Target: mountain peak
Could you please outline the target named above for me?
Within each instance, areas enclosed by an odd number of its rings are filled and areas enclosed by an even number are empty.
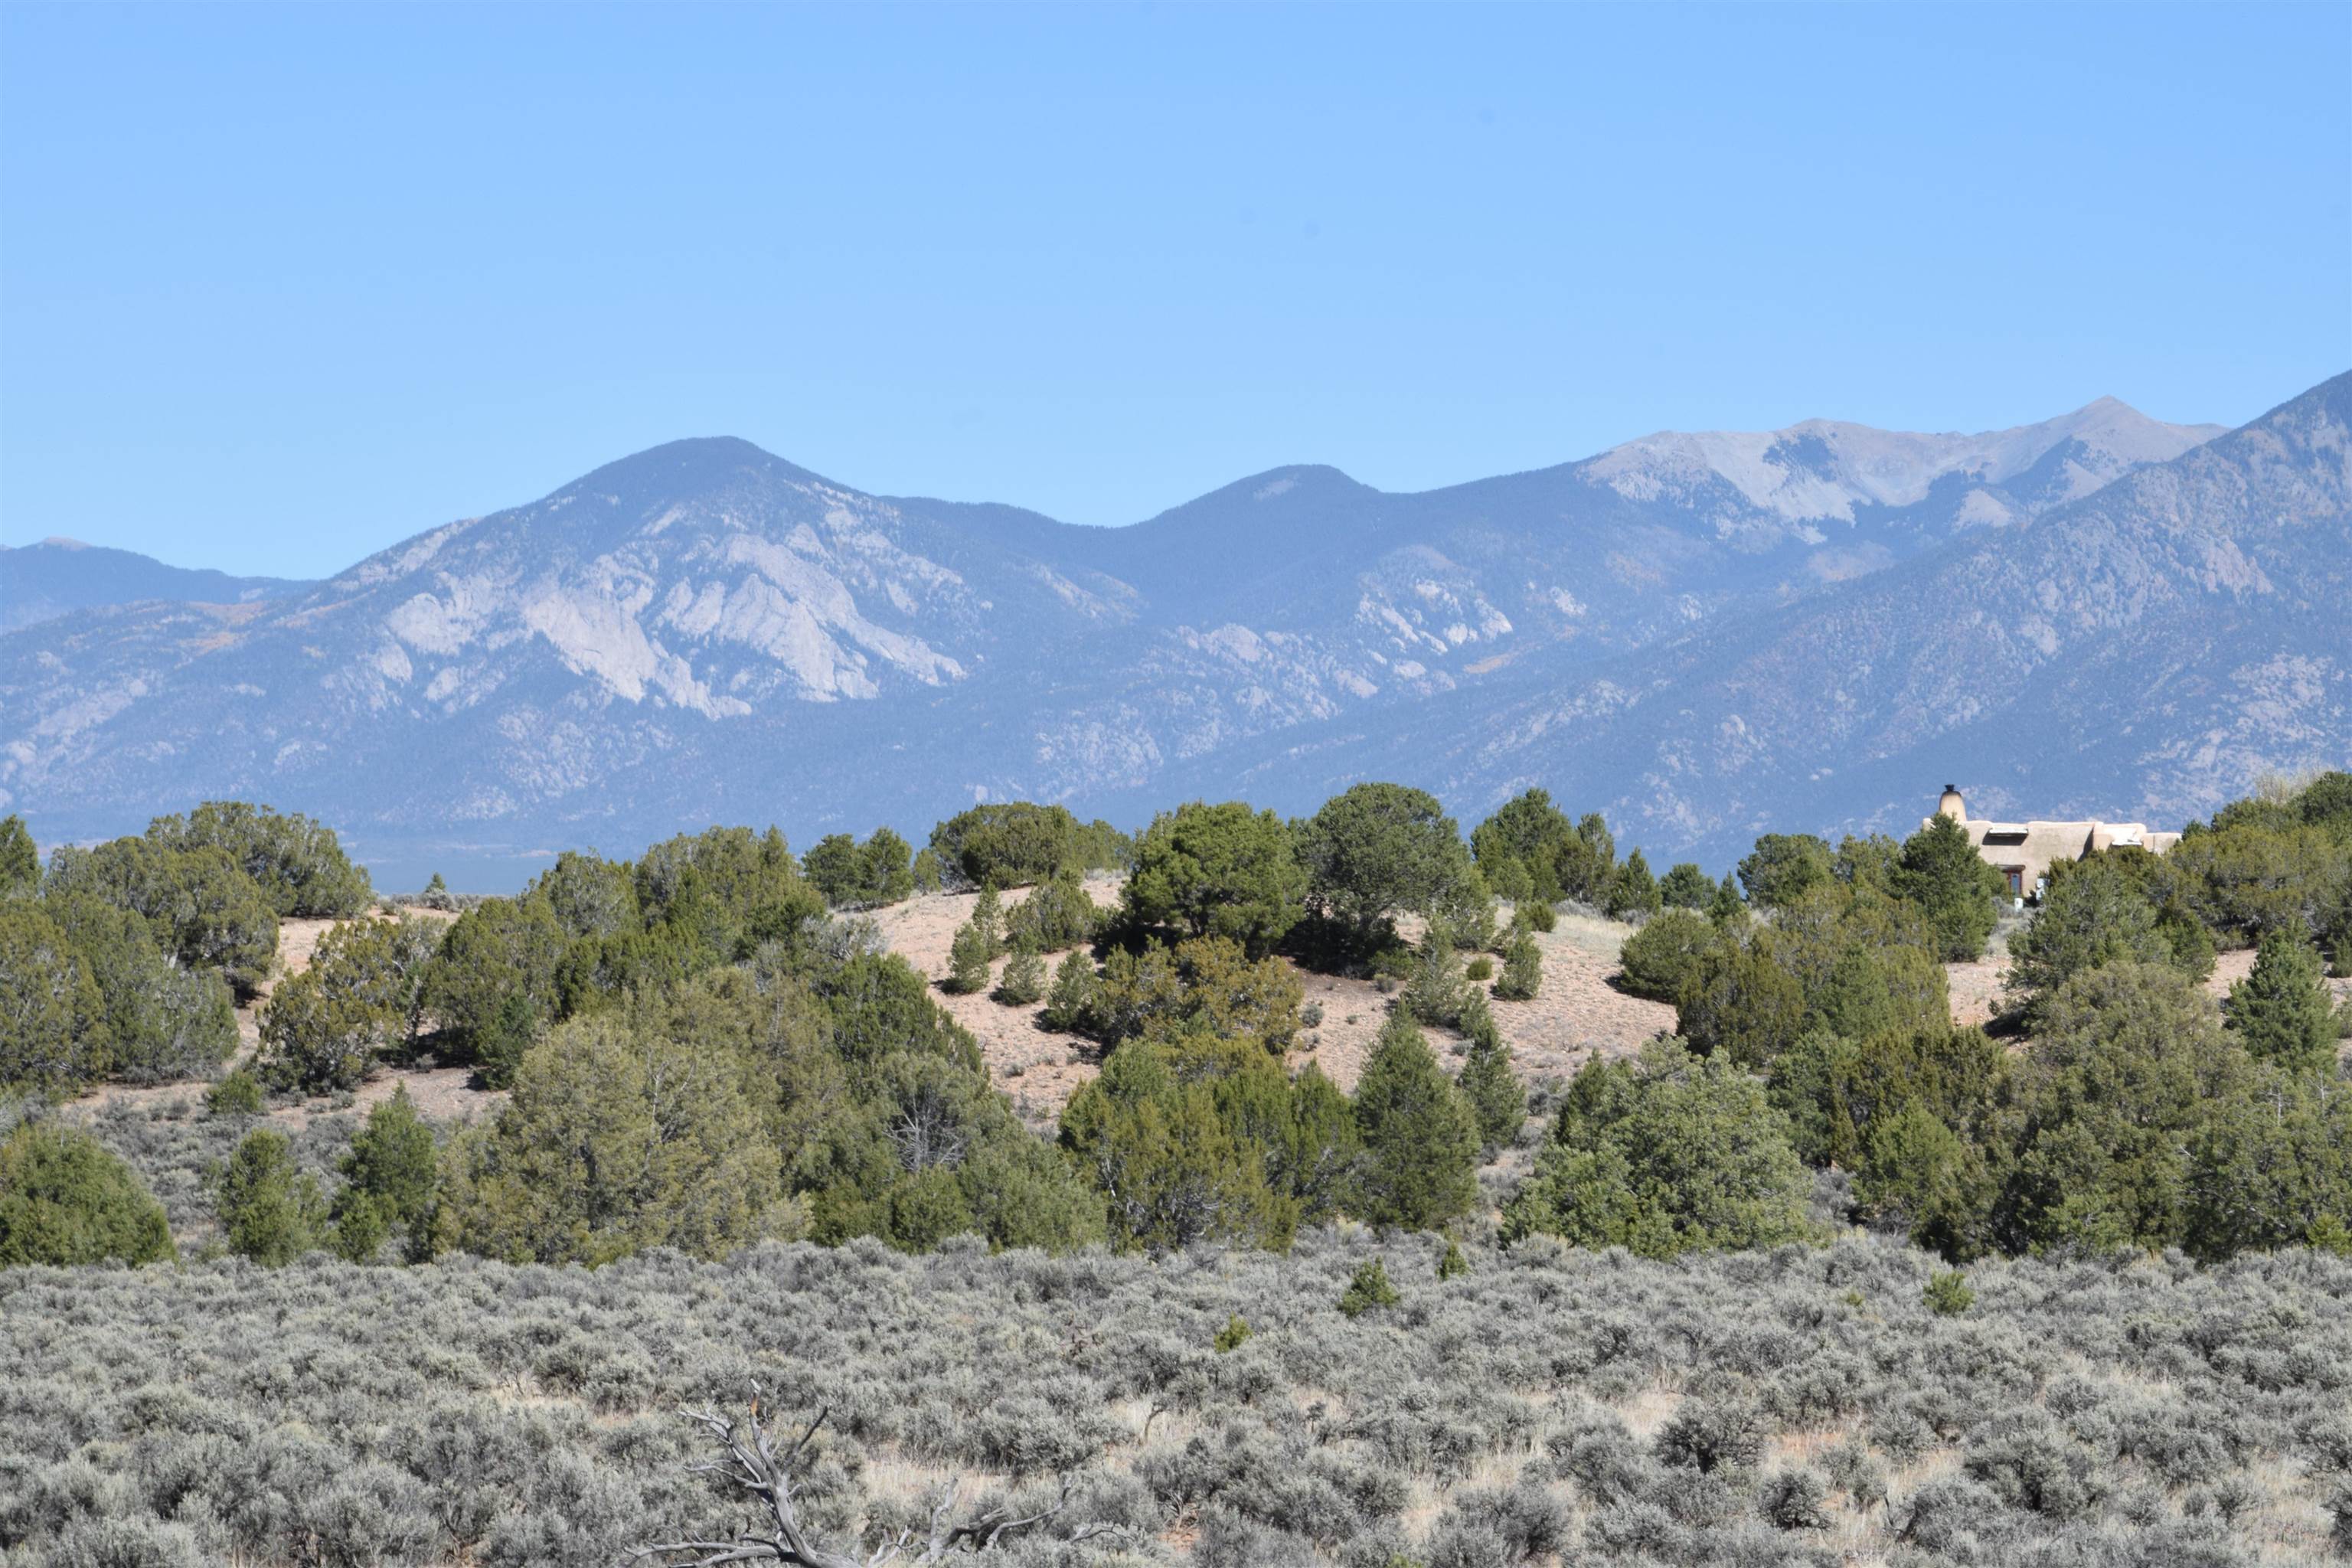
[[[1975,433],[1893,431],[1821,417],[1764,432],[1660,432],[1612,448],[1584,465],[1589,476],[1631,499],[1692,498],[1712,484],[1727,484],[1754,512],[1792,522],[1854,521],[1857,508],[1901,508],[1917,504],[1947,477],[1997,488],[2048,461],[2074,465],[2049,490],[2049,499],[2072,499],[2131,468],[2170,459],[2223,432],[2221,426],[2178,426],[2152,419],[2110,395],[2063,416],[2030,425]],[[2012,505],[1993,498],[1984,510],[2006,516]]]
[[[667,493],[709,489],[755,477],[791,483],[830,482],[738,437],[719,436],[680,438],[667,442],[604,465],[553,493],[557,496],[601,491],[626,495],[651,489]]]

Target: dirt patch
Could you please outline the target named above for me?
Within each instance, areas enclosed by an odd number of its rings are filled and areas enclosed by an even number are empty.
[[[1564,914],[1556,931],[1537,937],[1545,965],[1541,993],[1531,1002],[1494,1002],[1493,1013],[1515,1052],[1522,1079],[1570,1073],[1593,1056],[1628,1055],[1674,1022],[1672,1006],[1625,995],[1608,984],[1628,926]],[[1034,1123],[1052,1120],[1077,1089],[1099,1072],[1099,1048],[1082,1037],[1048,1032],[1036,1023],[1039,1007],[1004,1007],[982,994],[954,995],[934,988],[933,998],[977,1037],[992,1079]],[[1299,971],[1308,1005],[1321,1008],[1321,1023],[1303,1034],[1289,1060],[1295,1068],[1313,1060],[1343,1089],[1352,1089],[1390,1008],[1391,998],[1370,982]],[[925,895],[874,913],[889,948],[935,982],[945,974],[954,931],[969,919],[977,895]],[[1115,907],[1122,883],[1117,877],[1096,877],[1087,886],[1099,907]],[[1464,1042],[1444,1031],[1431,1031],[1432,1044],[1452,1067]],[[1025,889],[1003,895],[1008,910],[1028,896]]]
[[[932,998],[977,1038],[990,1076],[1028,1122],[1042,1124],[1055,1120],[1073,1093],[1099,1072],[1099,1048],[1083,1037],[1047,1031],[1036,1021],[1042,1006],[1012,1007],[994,1003],[986,992],[955,995],[937,988],[949,968],[948,956],[956,931],[971,918],[978,894],[925,894],[873,913],[889,948],[933,983]],[[1099,876],[1087,879],[1087,891],[1097,907],[1114,907],[1118,901],[1121,879]],[[1001,895],[1007,910],[1025,900],[1030,890],[1024,887]],[[1009,959],[999,959],[991,968],[991,987]],[[1060,954],[1047,958],[1049,971],[1060,963]]]
[[[1524,1081],[1571,1074],[1590,1059],[1629,1056],[1675,1024],[1674,1006],[1629,995],[1609,983],[1618,971],[1618,950],[1633,927],[1564,913],[1552,932],[1534,936],[1542,959],[1542,980],[1537,997],[1524,1002],[1490,1000],[1491,1009]],[[1371,982],[1303,973],[1309,1004],[1320,1005],[1324,1014],[1310,1049],[1294,1053],[1294,1066],[1314,1059],[1339,1086],[1352,1090],[1392,1001]],[[1442,1060],[1457,1068],[1467,1041],[1448,1030],[1425,1030]]]

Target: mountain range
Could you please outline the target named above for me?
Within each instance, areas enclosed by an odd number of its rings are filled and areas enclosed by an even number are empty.
[[[2180,821],[2276,771],[2352,755],[2352,625],[2345,615],[2352,376],[2340,376],[2237,431],[2153,421],[2111,398],[2045,423],[1979,435],[1906,435],[1818,419],[1769,434],[1658,434],[1570,464],[1411,495],[1378,491],[1327,467],[1273,469],[1126,528],[1074,527],[1015,507],[865,494],[731,438],[677,441],[606,466],[531,504],[432,529],[320,583],[240,594],[130,588],[0,637],[0,799],[47,840],[118,831],[201,797],[239,795],[322,816],[379,861],[467,868],[484,885],[520,880],[531,855],[582,843],[617,852],[710,821],[780,822],[796,840],[889,822],[919,837],[933,820],[982,797],[1055,799],[1131,826],[1174,800],[1240,796],[1295,813],[1367,775],[1428,785],[1467,822],[1528,783],[1609,817],[1655,862],[1693,856],[1718,869],[1759,830],[1909,828],[1949,780],[1994,810]]]
[[[18,629],[80,609],[150,601],[184,601],[237,604],[299,592],[313,585],[310,582],[270,577],[235,576],[215,570],[174,567],[132,552],[89,545],[68,538],[52,537],[25,547],[0,546],[0,633]]]

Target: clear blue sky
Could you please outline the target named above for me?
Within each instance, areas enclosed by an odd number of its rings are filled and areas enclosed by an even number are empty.
[[[1917,429],[1983,428],[2043,417],[2111,392],[2163,418],[2241,422],[2352,363],[2352,6],[2032,8],[1072,8],[58,7],[0,5],[0,539],[68,535],[234,570],[321,574],[422,527],[535,498],[601,462],[680,435],[733,433],[861,489],[1024,503],[1076,522],[1128,522],[1265,467],[1323,460],[1384,488],[1415,489],[1573,458],[1654,428],[1769,427],[1817,414]]]

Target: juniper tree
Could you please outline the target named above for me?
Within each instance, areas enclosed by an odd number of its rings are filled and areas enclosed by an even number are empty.
[[[1623,1246],[1643,1256],[1668,1257],[1696,1248],[1772,1246],[1803,1237],[1810,1179],[1789,1142],[1784,1119],[1768,1104],[1758,1080],[1722,1058],[1696,1058],[1677,1040],[1655,1042],[1633,1061],[1591,1063],[1577,1075],[1535,1171],[1505,1207],[1505,1235],[1510,1238],[1545,1231],[1585,1247]]]
[[[1775,961],[1770,931],[1759,931],[1746,940],[1727,937],[1701,954],[1677,996],[1676,1032],[1701,1054],[1723,1057],[1746,1068],[1765,1067],[1801,1037],[1808,1022],[1803,987],[1789,971]]]
[[[1659,889],[1663,907],[1701,910],[1707,907],[1716,888],[1696,863],[1682,862],[1673,866],[1660,880]]]
[[[11,814],[0,819],[0,898],[28,896],[37,890],[41,876],[37,848],[20,815]]]
[[[994,947],[985,929],[974,918],[958,929],[951,942],[949,956],[949,972],[942,987],[953,994],[972,994],[987,989]]]
[[[101,1075],[110,1064],[111,1054],[104,999],[98,990],[86,960],[35,900],[0,902],[0,1086],[72,1090]]]
[[[1026,1006],[1035,1003],[1045,994],[1046,973],[1043,958],[1034,947],[1025,942],[1017,947],[1000,977],[993,994],[993,1000],[1009,1006]]]
[[[287,1137],[274,1129],[263,1128],[250,1131],[236,1149],[219,1180],[217,1208],[229,1249],[267,1267],[280,1267],[313,1248],[320,1239],[325,1213],[315,1178],[299,1169]]]
[[[1411,911],[1439,913],[1453,911],[1468,902],[1476,880],[1475,868],[1454,822],[1428,793],[1391,784],[1366,783],[1332,798],[1297,829],[1297,857],[1307,871],[1308,902],[1347,929],[1359,942],[1369,942],[1393,914]]]
[[[264,1008],[257,1070],[273,1088],[319,1092],[356,1088],[382,1053],[405,1049],[418,1029],[425,981],[441,932],[428,921],[367,920],[338,925],[320,940],[311,965],[279,986]]]
[[[2263,936],[2252,973],[2231,987],[2224,1009],[2229,1026],[2256,1059],[2273,1061],[2295,1072],[2322,1072],[2333,1067],[2337,1054],[2338,1026],[2319,954],[2298,928],[2283,927]]]
[[[780,1152],[772,1133],[776,1079],[727,1037],[665,1028],[663,1021],[620,1010],[570,1021],[523,1056],[510,1099],[489,1123],[460,1133],[449,1151],[438,1225],[444,1239],[467,1250],[513,1261],[602,1263],[659,1245],[710,1258],[773,1233],[782,1217]]]
[[[1621,947],[1619,984],[1630,994],[1654,1000],[1675,1003],[1697,970],[1701,958],[1717,943],[1717,928],[1706,918],[1686,909],[1669,908],[1628,936]]]
[[[267,1104],[260,1083],[247,1068],[239,1067],[229,1073],[207,1091],[205,1104],[208,1115],[217,1117],[255,1117],[265,1113]]]
[[[1613,919],[1640,921],[1657,911],[1661,905],[1661,892],[1639,847],[1632,850],[1610,880],[1604,902],[1605,912]]]
[[[0,1143],[0,1268],[37,1265],[64,1267],[112,1261],[135,1265],[172,1259],[175,1256],[163,1209],[124,1163],[87,1131],[47,1122],[26,1122]]]
[[[1273,811],[1255,812],[1242,801],[1210,805],[1195,802],[1158,816],[1135,842],[1135,870],[1124,887],[1128,919],[1142,927],[1174,927],[1192,936],[1222,935],[1239,941],[1254,958],[1266,954],[1302,915],[1307,874],[1298,862],[1290,829]]]
[[[1084,951],[1073,951],[1065,956],[1058,967],[1039,1021],[1044,1027],[1057,1033],[1084,1034],[1092,1030],[1098,984],[1095,963]]]
[[[350,860],[333,830],[309,817],[241,801],[204,802],[185,816],[157,817],[147,828],[147,838],[177,850],[218,848],[259,889],[278,917],[353,917],[367,906],[373,895],[366,870]]]
[[[1005,921],[1005,935],[1014,946],[1025,941],[1042,953],[1058,952],[1092,940],[1101,914],[1086,890],[1081,875],[1074,868],[1067,868],[1034,887],[1028,898],[1011,910]]]
[[[1469,1024],[1470,1047],[1456,1083],[1471,1110],[1486,1159],[1515,1141],[1527,1117],[1527,1093],[1513,1069],[1511,1049],[1482,1005]]]
[[[1402,1012],[1391,1016],[1365,1064],[1354,1097],[1355,1118],[1364,1149],[1355,1189],[1359,1216],[1380,1227],[1432,1229],[1468,1211],[1475,1200],[1479,1132],[1470,1104],[1440,1068],[1416,1023]]]
[[[1541,956],[1539,948],[1529,932],[1522,931],[1512,937],[1506,950],[1504,968],[1494,987],[1494,994],[1497,998],[1513,1001],[1531,1000],[1538,994],[1541,983]]]

